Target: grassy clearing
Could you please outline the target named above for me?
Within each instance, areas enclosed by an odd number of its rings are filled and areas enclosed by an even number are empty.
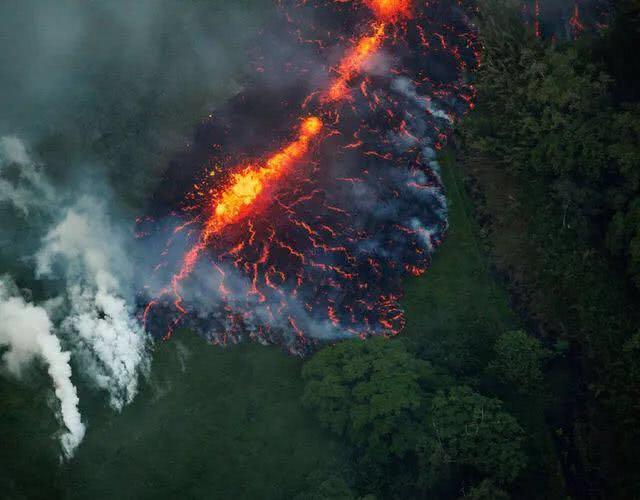
[[[454,151],[448,150],[441,158],[443,179],[447,193],[450,229],[445,241],[435,254],[431,267],[423,277],[407,279],[403,303],[406,311],[407,325],[405,334],[423,356],[438,366],[443,366],[453,373],[458,383],[468,383],[478,387],[483,392],[499,396],[525,429],[528,437],[529,470],[515,487],[522,492],[521,498],[566,498],[564,483],[550,429],[546,421],[546,409],[553,403],[546,394],[528,397],[519,396],[513,389],[497,387],[487,382],[485,367],[493,355],[492,348],[498,335],[507,330],[522,327],[521,321],[510,308],[508,295],[504,286],[491,272],[489,253],[480,229],[473,216],[473,206],[463,184],[463,172],[455,160]],[[519,235],[516,231],[506,231],[498,236],[505,242]],[[501,192],[485,192],[488,198]]]
[[[0,377],[0,417],[3,433],[0,443],[0,489],[2,498],[86,498],[99,499],[122,498],[213,498],[260,499],[291,498],[323,478],[324,471],[344,470],[344,448],[299,404],[303,383],[300,377],[301,360],[287,355],[279,348],[248,344],[223,349],[210,345],[191,332],[178,332],[172,340],[156,345],[150,378],[132,404],[116,415],[96,393],[81,385],[82,413],[88,424],[87,435],[71,462],[58,464],[58,447],[55,434],[60,428],[51,410],[56,405],[44,366],[32,371],[24,383]]]
[[[471,214],[472,205],[462,185],[461,176],[452,151],[447,151],[441,160],[443,180],[446,188],[449,207],[449,230],[444,242],[435,254],[431,267],[423,277],[407,279],[403,306],[406,310],[407,324],[405,335],[420,339],[420,343],[444,348],[448,344],[466,342],[474,331],[479,337],[479,341],[489,332],[498,332],[517,326],[517,319],[509,308],[507,293],[490,274],[487,258],[479,237],[478,227]],[[478,345],[481,352],[488,356],[483,342],[471,342]],[[445,351],[437,354],[448,356]],[[463,372],[465,367],[459,367]]]
[[[320,429],[318,424],[300,405],[302,383],[299,374],[301,360],[285,355],[280,349],[247,344],[224,349],[211,346],[193,334],[180,331],[171,341],[157,346],[149,383],[135,401],[117,417],[109,414],[91,415],[89,432],[75,459],[68,468],[67,490],[72,498],[291,498],[305,488],[309,474],[341,460],[342,448]]]

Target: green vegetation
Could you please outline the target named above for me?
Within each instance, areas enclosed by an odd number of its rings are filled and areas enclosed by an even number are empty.
[[[33,491],[41,491],[43,484],[59,495],[74,491],[75,498],[104,498],[117,491],[139,496],[168,497],[176,494],[274,498],[324,499],[389,497],[420,498],[426,493],[435,498],[500,498],[512,486],[535,484],[541,497],[559,487],[540,478],[555,468],[546,429],[514,404],[502,404],[499,380],[487,368],[495,358],[494,346],[501,334],[520,326],[509,307],[504,289],[491,275],[479,228],[471,216],[472,206],[463,189],[460,171],[450,151],[443,159],[443,173],[449,197],[451,230],[427,275],[407,281],[406,306],[408,323],[406,333],[395,339],[347,342],[325,348],[304,364],[281,353],[278,349],[246,344],[222,350],[208,346],[196,337],[180,331],[170,342],[157,345],[150,380],[136,400],[116,418],[98,401],[92,401],[90,392],[81,395],[91,427],[77,456],[60,477],[49,476],[34,484]],[[55,440],[49,439],[58,425],[44,404],[37,414],[50,425],[25,441],[47,442],[51,452],[41,468],[55,471]],[[17,464],[11,469],[17,484],[7,491],[27,491],[30,467]],[[529,436],[543,443],[542,460],[533,451]],[[45,376],[36,402],[43,401],[49,389]],[[8,412],[15,421],[24,409],[18,402]],[[478,435],[468,436],[466,426],[478,425]],[[506,423],[510,430],[496,433],[496,422]],[[434,419],[447,425],[438,434],[434,430]],[[452,411],[460,414],[458,420],[443,417]],[[487,439],[499,443],[487,453]],[[23,438],[34,422],[25,422]],[[303,411],[302,402],[314,411]],[[11,462],[8,448],[5,463]]]
[[[316,410],[318,418],[324,426],[345,437],[354,445],[366,449],[367,454],[376,458],[385,458],[390,451],[401,456],[412,441],[397,430],[408,430],[417,414],[421,403],[420,377],[424,379],[429,367],[415,358],[399,343],[388,342],[384,339],[374,339],[369,342],[345,342],[322,350],[304,367],[303,377],[307,382],[302,402]]]
[[[495,372],[499,380],[505,385],[525,394],[534,392],[540,389],[543,381],[543,366],[552,353],[543,347],[540,341],[521,330],[505,332],[499,336],[495,346],[496,359],[489,364],[489,368]]]
[[[157,345],[150,377],[138,398],[115,419],[90,390],[80,396],[91,428],[75,460],[57,469],[55,431],[59,427],[47,404],[52,389],[41,366],[25,384],[0,378],[0,417],[6,435],[0,446],[0,490],[5,497],[141,498],[294,498],[301,500],[400,498],[476,499],[636,498],[640,493],[634,457],[640,441],[640,203],[640,58],[631,56],[640,44],[640,2],[623,0],[604,35],[561,44],[538,40],[521,22],[512,0],[487,0],[480,3],[479,21],[484,49],[482,69],[477,76],[478,104],[459,129],[456,148],[442,154],[442,172],[449,200],[450,232],[424,277],[407,279],[405,290],[406,330],[398,338],[349,341],[326,347],[305,362],[283,355],[278,349],[248,344],[217,350],[188,332],[178,332],[173,341]],[[119,141],[103,137],[90,147],[103,147],[117,158]]]
[[[479,24],[484,51],[483,64],[477,76],[478,105],[462,126],[464,167],[479,186],[481,212],[493,222],[485,226],[501,272],[510,276],[523,308],[535,319],[548,344],[567,345],[570,363],[566,366],[571,380],[561,382],[577,389],[576,394],[564,403],[574,407],[562,426],[575,480],[582,482],[576,493],[629,499],[640,493],[633,463],[640,437],[638,430],[638,360],[635,340],[640,322],[638,275],[640,260],[640,147],[640,104],[637,83],[640,72],[637,58],[624,56],[625,50],[640,43],[640,4],[635,0],[618,2],[610,27],[600,35],[574,42],[561,44],[538,40],[513,19],[517,14],[515,2],[488,0],[481,5]],[[513,202],[505,204],[505,191]],[[556,392],[560,386],[553,384],[550,389]]]
[[[379,354],[354,346],[329,348],[307,363],[305,401],[321,415],[338,391],[344,391],[347,415],[356,405],[358,415],[376,415],[382,403],[375,391],[364,391],[365,398],[350,395],[360,384],[385,386],[379,379],[401,378],[397,393],[385,393],[386,408],[395,419],[384,419],[384,439],[375,440],[389,451],[375,454],[349,435],[348,427],[333,430],[346,437],[360,473],[354,485],[357,491],[399,498],[506,498],[517,491],[517,498],[550,498],[579,497],[636,498],[640,492],[633,461],[639,444],[640,289],[640,96],[637,86],[640,64],[620,55],[640,43],[640,4],[635,0],[620,1],[607,31],[575,42],[540,41],[519,19],[518,4],[510,0],[481,1],[478,20],[484,52],[482,65],[477,77],[478,103],[459,128],[457,150],[442,157],[444,178],[450,204],[450,233],[424,278],[410,280],[406,288],[407,329],[404,337],[385,341],[397,347],[375,347]],[[501,280],[509,290],[514,312],[510,308]],[[408,377],[405,366],[411,366],[420,376]],[[375,418],[367,432],[376,434]],[[362,363],[377,369],[362,372]]]
[[[524,433],[517,421],[509,414],[502,410],[502,404],[499,400],[485,397],[464,386],[452,387],[447,393],[440,391],[433,399],[430,406],[427,426],[428,437],[424,455],[429,458],[422,472],[439,480],[441,466],[449,467],[453,464],[459,467],[469,466],[501,483],[508,483],[517,478],[527,462],[522,449]]]
[[[4,376],[0,377],[0,422],[1,426],[0,443],[0,495],[4,498],[50,498],[62,495],[62,487],[58,471],[59,444],[52,436],[59,432],[60,426],[51,410],[50,405],[53,396],[49,377],[44,366],[38,366],[35,370],[25,370],[24,379],[19,382],[12,378]],[[35,479],[34,470],[39,471]]]
[[[533,388],[541,384],[542,368],[550,353],[538,340],[519,333],[520,320],[509,307],[506,290],[491,272],[482,232],[473,217],[473,206],[465,191],[461,172],[451,149],[442,156],[442,171],[449,202],[449,233],[427,273],[422,277],[408,279],[404,304],[407,316],[405,333],[397,338],[345,342],[325,348],[304,364],[303,376],[307,381],[303,401],[313,410],[321,424],[342,438],[351,448],[355,472],[352,491],[384,498],[509,498],[508,491],[513,488],[519,492],[518,498],[565,498],[565,492],[550,432],[544,419],[544,410],[553,402],[539,395],[524,395],[519,386],[503,382],[510,357],[527,362],[514,372],[525,387]]]
[[[492,358],[492,345],[500,332],[517,327],[518,320],[509,308],[507,292],[492,275],[479,228],[473,218],[471,202],[464,189],[462,176],[452,150],[447,150],[442,158],[442,174],[447,194],[449,209],[449,228],[447,237],[436,253],[431,267],[423,277],[407,279],[405,286],[405,296],[403,302],[407,319],[407,325],[403,335],[409,338],[417,351],[424,347],[421,355],[435,363],[445,366],[455,374],[461,375],[479,372]]]
[[[303,376],[307,381],[303,402],[316,411],[321,423],[342,437],[353,449],[359,489],[366,493],[374,492],[385,497],[418,498],[427,493],[446,498],[458,490],[458,479],[471,479],[478,474],[500,484],[509,484],[519,476],[527,463],[523,447],[524,432],[513,416],[503,410],[500,400],[484,397],[465,385],[450,387],[452,379],[410,353],[402,341],[379,338],[363,342],[359,340],[345,342],[324,349],[304,366]]]
[[[169,343],[158,344],[148,385],[132,404],[117,418],[105,413],[90,416],[91,430],[68,471],[69,493],[72,498],[112,498],[114,494],[132,498],[230,498],[290,498],[307,486],[307,477],[317,470],[340,466],[343,454],[340,444],[328,437],[313,421],[299,403],[302,387],[299,376],[300,360],[284,355],[279,349],[253,345],[245,345],[222,349],[214,348],[192,333],[180,332]]]
[[[60,428],[46,403],[51,386],[44,371],[28,386],[0,379],[2,432],[10,431],[0,447],[0,485],[3,498],[236,498],[290,498],[310,487],[316,488],[337,470],[346,470],[343,446],[322,430],[300,403],[303,385],[299,376],[301,360],[283,354],[280,349],[250,344],[221,349],[211,346],[194,334],[181,331],[170,341],[156,346],[150,377],[133,403],[117,416],[89,391],[82,396],[90,429],[74,460],[62,465],[58,464],[55,431]],[[38,466],[38,474],[34,476],[33,466]]]

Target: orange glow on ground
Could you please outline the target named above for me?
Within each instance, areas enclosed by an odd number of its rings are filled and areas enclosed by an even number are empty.
[[[180,271],[173,277],[172,287],[178,299],[175,303],[179,310],[181,300],[178,291],[178,284],[191,273],[201,253],[206,247],[211,238],[225,227],[242,219],[266,187],[277,180],[308,152],[312,139],[318,135],[322,129],[323,124],[320,118],[312,116],[302,120],[297,138],[285,147],[268,158],[263,165],[259,166],[250,165],[233,175],[230,184],[213,201],[212,210],[207,220],[199,241],[185,254]]]
[[[379,20],[387,22],[394,22],[400,19],[406,19],[411,17],[411,0],[365,0],[366,5],[371,9]]]
[[[297,139],[275,154],[268,158],[264,165],[257,167],[251,165],[233,175],[231,184],[220,195],[215,201],[214,209],[206,224],[203,236],[206,239],[227,225],[237,222],[245,213],[247,208],[253,204],[256,199],[263,191],[269,182],[275,181],[285,173],[293,163],[302,158],[308,150],[311,139],[318,135],[322,127],[322,121],[317,117],[307,117],[302,123]]]
[[[275,189],[286,175],[298,166],[308,154],[313,144],[319,141],[324,126],[322,119],[316,116],[301,118],[298,129],[292,140],[270,155],[263,156],[248,164],[238,165],[222,185],[206,194],[197,193],[205,197],[204,210],[193,220],[203,226],[200,234],[183,256],[169,285],[161,291],[160,296],[172,295],[175,308],[183,316],[189,313],[183,304],[182,289],[183,281],[193,272],[199,260],[211,244],[218,239],[223,244],[225,232],[231,226],[247,222],[246,227],[237,227],[238,231],[246,230],[248,239],[236,247],[240,250],[246,244],[251,247],[255,232],[250,219],[255,212],[262,209],[271,202]],[[314,92],[305,101],[303,110],[314,95],[319,96],[317,114],[331,122],[343,103],[351,100],[352,87],[361,89],[366,95],[366,82],[357,88],[356,80],[366,71],[366,67],[388,39],[392,40],[403,29],[405,21],[413,17],[412,0],[358,0],[354,5],[365,5],[376,19],[370,18],[364,30],[349,40],[349,45],[343,56],[332,70],[327,86]],[[398,332],[400,327],[394,326],[401,315],[396,306],[396,297],[390,295],[381,302],[391,313],[378,321],[386,330]],[[260,265],[264,264],[269,256],[269,246],[266,242],[257,261],[245,264],[253,269],[252,293],[260,295],[264,299],[257,284]],[[329,247],[316,242],[317,233],[303,221],[291,221],[308,232],[315,248],[322,248],[326,251],[347,252],[346,248],[337,246]],[[354,275],[344,271],[339,267],[309,260],[309,265],[324,270],[338,273],[344,278],[353,279]],[[289,278],[283,273],[271,266],[264,274],[264,285],[275,289],[277,284],[271,285],[271,279],[279,277],[284,282]],[[304,262],[307,256],[284,242],[277,241],[278,246]],[[333,305],[328,307],[328,317],[337,327],[340,320]],[[166,335],[167,339],[181,319],[178,315],[169,327]],[[160,300],[152,300],[144,311],[145,323],[148,312],[158,304]],[[302,337],[293,317],[289,317],[290,326]],[[425,271],[417,266],[410,266],[409,270],[415,275]],[[297,275],[296,287],[301,285],[302,275]],[[326,226],[322,229],[335,234],[331,228]],[[220,292],[225,295],[223,284]],[[342,3],[346,0],[335,0]]]
[[[376,53],[383,41],[386,27],[384,23],[378,23],[373,25],[373,31],[371,35],[361,38],[358,42],[345,56],[336,69],[338,76],[333,82],[326,93],[325,100],[332,101],[337,101],[348,97],[349,89],[348,84],[362,69],[365,63]]]

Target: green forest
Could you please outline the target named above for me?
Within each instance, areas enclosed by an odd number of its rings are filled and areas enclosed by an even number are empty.
[[[132,403],[116,416],[91,389],[78,384],[89,431],[72,461],[59,460],[59,423],[52,411],[53,391],[42,362],[22,379],[0,377],[0,498],[292,498],[298,500],[464,499],[479,500],[534,499],[640,499],[637,450],[640,446],[640,55],[640,0],[617,0],[606,26],[568,41],[536,36],[533,26],[522,21],[521,3],[515,0],[478,0],[475,23],[482,48],[479,70],[465,76],[478,90],[474,108],[457,123],[447,146],[438,153],[448,205],[449,228],[425,275],[405,279],[402,302],[407,325],[398,336],[328,343],[306,359],[286,355],[280,347],[249,343],[214,348],[188,328],[177,329],[170,341],[155,343],[150,372]],[[145,189],[157,182],[158,172],[132,171],[129,164],[163,164],[185,135],[211,100],[223,101],[238,89],[243,73],[230,62],[220,77],[216,62],[208,76],[217,86],[214,93],[203,79],[193,77],[194,86],[143,95],[96,74],[111,99],[103,107],[133,109],[104,119],[109,134],[83,137],[81,121],[66,131],[54,130],[34,149],[60,172],[76,148],[113,168],[116,184],[128,185],[124,200],[134,207]],[[257,2],[251,32],[230,43],[229,54],[239,53],[266,15],[265,2]],[[148,80],[173,82],[164,72],[189,73],[177,64],[155,68]],[[163,51],[187,62],[168,41]],[[194,2],[192,17],[197,20],[205,2]]]
[[[517,4],[504,0],[486,0],[479,3],[478,24],[483,51],[480,69],[474,77],[478,92],[477,106],[458,126],[453,144],[444,156],[445,181],[450,205],[450,233],[426,277],[407,282],[405,303],[408,311],[407,334],[389,342],[345,343],[320,351],[301,371],[306,384],[303,400],[324,426],[348,441],[357,467],[355,494],[332,478],[303,498],[349,498],[369,494],[386,498],[636,498],[640,493],[640,477],[637,472],[640,410],[640,59],[634,53],[640,46],[640,3],[633,0],[616,3],[610,25],[602,32],[573,41],[540,40],[521,20]]]

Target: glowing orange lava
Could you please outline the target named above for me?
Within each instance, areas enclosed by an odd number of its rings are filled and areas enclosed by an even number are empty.
[[[212,236],[228,225],[236,222],[243,217],[269,183],[273,183],[285,173],[293,163],[299,160],[307,153],[311,140],[320,133],[323,125],[320,118],[313,116],[303,119],[297,139],[269,158],[260,166],[249,165],[241,171],[233,175],[231,184],[214,199],[211,213],[205,223],[199,242],[185,255],[180,272],[174,276],[172,283],[174,292],[178,297],[177,306],[180,302],[177,286],[191,272],[200,254],[206,247]],[[371,34],[363,37],[349,50],[335,70],[338,75],[330,86],[324,97],[324,101],[337,101],[348,98],[349,93],[348,83],[361,72],[364,66],[377,51],[385,39],[386,22],[376,22],[371,24]],[[392,22],[410,16],[411,0],[365,0],[378,19]]]
[[[361,38],[358,42],[345,56],[335,70],[338,75],[329,88],[325,96],[325,100],[330,101],[337,101],[348,97],[349,89],[348,84],[362,69],[365,63],[369,61],[372,55],[376,53],[383,41],[386,27],[384,23],[373,24],[373,31],[371,35]]]
[[[411,17],[411,0],[365,0],[366,5],[371,9],[379,20],[387,22],[394,22],[400,19],[406,19]]]
[[[172,278],[172,288],[177,298],[176,307],[181,308],[180,304],[181,300],[178,290],[179,283],[191,273],[201,253],[206,247],[211,238],[225,227],[241,220],[267,186],[278,179],[289,170],[292,165],[306,154],[313,138],[319,134],[323,126],[321,119],[312,115],[302,121],[297,138],[281,150],[269,157],[262,166],[250,165],[233,175],[231,182],[214,200],[211,212],[206,222],[199,241],[185,254],[180,271]]]
[[[312,145],[320,140],[324,122],[317,116],[302,118],[294,138],[276,152],[234,169],[224,185],[199,196],[204,196],[203,210],[193,221],[203,225],[200,234],[183,256],[177,271],[171,278],[171,283],[161,290],[160,297],[171,297],[176,310],[185,317],[188,313],[182,295],[187,289],[184,284],[209,246],[238,238],[243,238],[227,255],[240,253],[243,248],[255,249],[253,240],[257,232],[252,223],[252,215],[276,197],[275,189],[286,175],[306,157]],[[356,102],[351,94],[352,88],[358,88],[366,95],[366,81],[358,85],[357,81],[366,70],[372,59],[388,41],[394,42],[399,33],[406,32],[405,21],[415,17],[411,0],[358,0],[352,4],[359,6],[365,5],[372,12],[374,19],[370,17],[365,29],[349,40],[349,47],[332,71],[328,86],[315,91],[305,100],[304,109],[313,96],[319,96],[315,113],[324,118],[327,123],[337,122],[341,105],[346,101]],[[242,272],[252,274],[251,294],[259,296],[261,302],[266,300],[261,290],[268,288],[275,289],[281,282],[284,290],[294,280],[286,272],[270,264],[272,244],[312,268],[308,273],[322,272],[325,276],[322,283],[336,286],[332,273],[350,281],[357,275],[341,268],[312,258],[286,240],[274,239],[273,231],[259,251],[257,260],[246,261],[243,268],[239,268],[240,256],[234,266]],[[337,262],[346,254],[349,264],[353,259],[345,245],[325,245],[318,231],[304,221],[292,218],[293,230],[307,233],[315,251],[321,255],[338,254]],[[380,307],[386,312],[376,320],[386,331],[397,333],[402,328],[403,320],[395,295],[381,295],[376,306],[371,305],[367,311]],[[328,318],[335,327],[341,327],[340,321],[349,309],[340,310],[337,305],[329,301],[327,312]],[[299,337],[305,338],[293,316],[289,316],[289,324]],[[144,312],[145,323],[149,311],[165,300],[161,298],[150,302]],[[301,272],[295,275],[294,296],[306,275]],[[408,264],[406,269],[417,275],[425,271],[422,267]],[[167,330],[167,339],[182,319],[177,316]],[[245,221],[247,226],[227,233],[228,227]],[[335,237],[336,233],[331,227],[324,225],[320,229]],[[221,296],[228,296],[223,282],[220,286]],[[428,47],[425,35],[420,30],[423,46]],[[305,308],[310,311],[316,304],[304,303]],[[372,267],[376,273],[380,265],[373,261]],[[338,208],[327,205],[328,209],[348,213]],[[351,333],[362,335],[362,332],[346,328]],[[263,271],[264,287],[258,278]],[[213,263],[217,270],[224,276],[222,269]],[[366,315],[364,321],[369,329],[368,319]],[[280,310],[287,309],[283,301]],[[355,317],[355,311],[351,309],[351,316]],[[346,0],[334,0],[342,4]],[[374,96],[375,106],[379,104]]]
[[[221,193],[215,204],[213,211],[207,222],[202,236],[207,239],[226,225],[237,222],[244,215],[246,210],[263,191],[268,183],[277,179],[296,161],[302,158],[308,150],[310,142],[322,129],[322,121],[317,117],[313,116],[307,118],[302,122],[297,139],[289,144],[283,149],[267,159],[264,165],[257,168],[251,165],[233,175],[232,181],[229,187]]]

